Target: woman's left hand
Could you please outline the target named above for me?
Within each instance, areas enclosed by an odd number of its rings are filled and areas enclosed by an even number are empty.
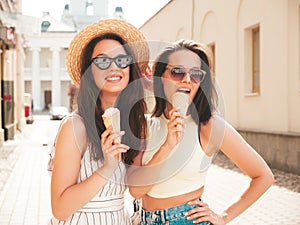
[[[190,210],[185,214],[188,220],[194,220],[192,221],[196,224],[201,222],[208,221],[214,225],[224,225],[226,224],[222,215],[217,214],[211,210],[207,204],[203,202],[198,199],[194,200],[193,200],[188,203],[190,205],[195,205],[199,206]]]

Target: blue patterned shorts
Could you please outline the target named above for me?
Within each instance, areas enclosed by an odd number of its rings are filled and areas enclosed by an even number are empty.
[[[180,205],[162,210],[148,211],[142,209],[141,214],[141,225],[161,225],[165,224],[172,225],[190,225],[194,224],[192,220],[187,220],[185,215],[184,214],[189,210],[193,208],[194,208],[198,207],[194,205],[191,206],[187,204],[183,204],[181,205]],[[202,223],[198,223],[198,225],[213,225],[209,222],[200,222]]]

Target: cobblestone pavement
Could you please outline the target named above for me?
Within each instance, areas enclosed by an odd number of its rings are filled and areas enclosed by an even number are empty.
[[[7,141],[3,147],[0,147],[0,194],[4,187],[4,186],[8,179],[20,154],[20,148],[18,148],[18,147],[15,140],[13,141]]]
[[[300,193],[300,175],[285,172],[277,169],[271,169],[275,177],[275,181],[274,185],[279,187],[283,187],[287,189],[295,192]],[[235,171],[239,173],[242,173],[239,168],[234,165],[234,163],[229,160],[224,154],[220,153],[219,153],[214,160],[214,164],[221,167],[225,169],[229,169]]]
[[[50,176],[46,170],[46,166],[48,158],[48,147],[41,144],[42,140],[38,140],[38,143],[33,144],[25,141],[21,134],[17,134],[14,141],[5,142],[4,146],[0,148],[0,225],[38,225],[47,224],[51,216],[50,199]],[[240,216],[230,223],[230,225],[261,225],[265,224],[270,225],[300,225],[299,208],[300,210],[300,195],[299,191],[300,177],[294,174],[285,173],[277,170],[273,170],[276,180],[275,184],[254,204]],[[214,210],[220,211],[237,198],[248,185],[249,178],[239,172],[224,155],[218,154],[214,162],[209,171],[206,188],[203,198]],[[132,198],[127,192],[125,196],[126,206],[131,214],[132,211]]]

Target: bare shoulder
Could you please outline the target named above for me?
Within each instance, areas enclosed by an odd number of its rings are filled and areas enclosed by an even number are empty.
[[[82,132],[86,133],[85,125],[84,124],[83,119],[79,116],[68,116],[62,121],[61,128],[64,129],[70,129],[74,131],[72,132]]]
[[[88,140],[87,137],[86,129],[83,121],[81,117],[77,116],[69,116],[62,121],[59,131],[58,135],[58,139],[76,143],[77,147],[80,151],[81,152],[84,150],[87,145]]]
[[[228,126],[228,123],[220,116],[216,114],[212,115],[208,121],[209,122],[203,123],[202,122],[200,127],[202,135],[208,139],[211,137],[209,136],[215,135],[215,132],[221,132],[223,133],[226,126]]]
[[[228,125],[226,122],[220,115],[215,114],[210,117],[210,119],[205,123],[201,123],[200,128],[200,138],[202,147],[208,155],[211,155],[220,148],[224,137],[226,128]]]

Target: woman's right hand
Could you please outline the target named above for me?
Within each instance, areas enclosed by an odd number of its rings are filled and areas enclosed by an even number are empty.
[[[129,151],[129,146],[119,143],[114,144],[114,140],[119,137],[123,136],[125,133],[124,131],[116,132],[118,133],[113,133],[113,129],[111,125],[102,133],[101,138],[101,142],[104,160],[102,168],[103,167],[104,167],[108,170],[113,171],[118,167],[118,162],[120,158],[121,153],[126,153],[128,149]]]
[[[172,149],[180,142],[183,132],[183,119],[178,109],[174,108],[173,109],[169,111],[170,121],[169,119],[168,126],[168,132],[166,140],[164,144],[164,146]]]

